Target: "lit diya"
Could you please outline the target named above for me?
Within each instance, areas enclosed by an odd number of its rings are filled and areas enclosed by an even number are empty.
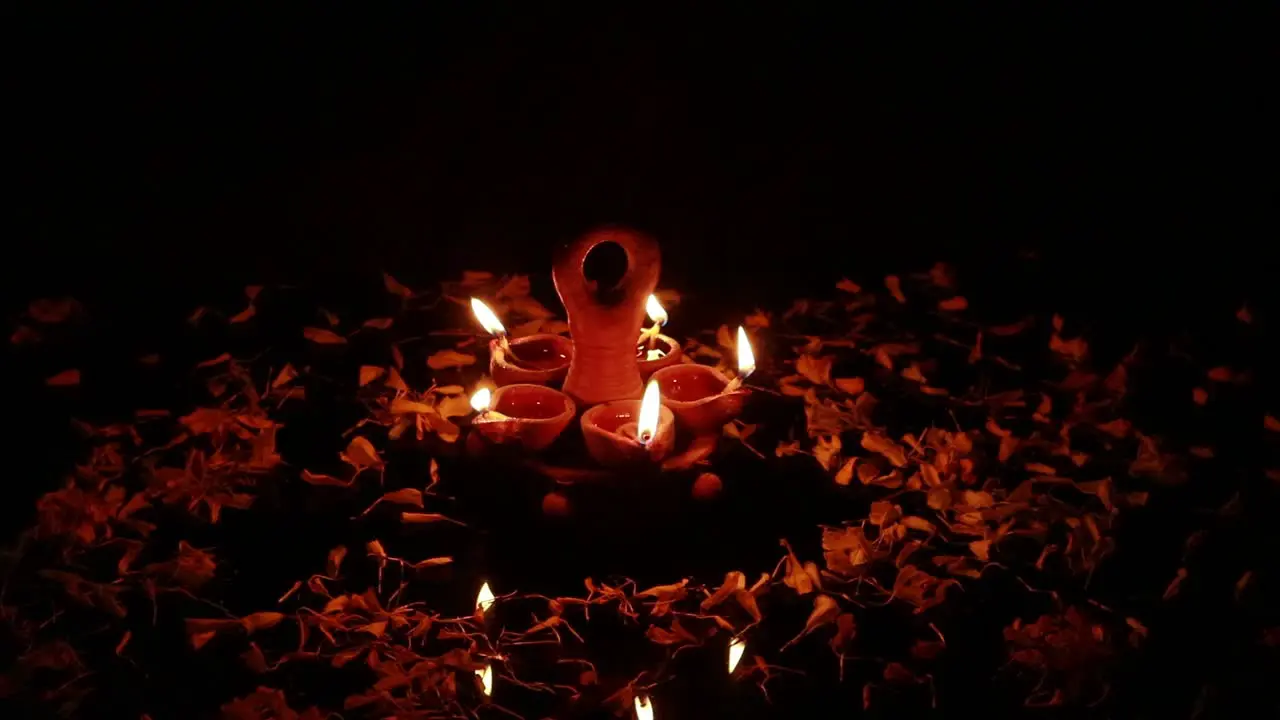
[[[622,400],[596,405],[582,415],[581,425],[588,452],[597,461],[604,465],[613,467],[661,461],[670,451],[674,443],[674,417],[671,410],[662,405],[661,394],[656,382],[651,381],[646,388],[642,400]]]
[[[740,414],[749,393],[741,388],[743,381],[755,368],[754,356],[744,328],[739,326],[737,340],[738,376],[731,380],[714,368],[697,364],[679,364],[655,372],[652,380],[660,386],[664,401],[681,424],[697,434],[718,432],[722,426]]]
[[[658,370],[678,363],[683,355],[680,344],[672,338],[659,333],[668,320],[669,316],[655,295],[650,294],[646,303],[646,313],[654,325],[641,331],[637,346],[637,358],[641,376],[646,380]]]
[[[542,333],[509,340],[504,326],[493,311],[484,303],[476,298],[471,298],[472,311],[480,325],[495,338],[490,343],[490,373],[499,386],[521,383],[549,384],[562,382],[568,371],[573,353],[573,344],[570,339],[559,335]]]
[[[547,447],[561,434],[576,414],[576,406],[568,396],[556,390],[540,385],[520,383],[502,386],[492,393],[488,388],[481,388],[471,397],[471,404],[478,414],[472,421],[472,427],[486,439],[494,443],[513,443],[534,451]]]

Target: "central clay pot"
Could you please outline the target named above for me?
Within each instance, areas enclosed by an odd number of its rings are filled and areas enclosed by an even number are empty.
[[[565,392],[584,405],[624,399],[639,399],[644,391],[635,348],[645,316],[645,302],[656,286],[660,269],[660,254],[656,242],[646,236],[624,229],[605,229],[592,232],[561,249],[553,266],[553,280],[566,310],[573,346],[572,358],[564,386]],[[628,269],[613,288],[602,288],[585,277],[584,263],[589,252],[597,246],[609,242],[617,244],[625,252]]]

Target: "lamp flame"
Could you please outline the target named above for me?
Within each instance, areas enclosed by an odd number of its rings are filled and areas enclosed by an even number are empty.
[[[745,641],[741,638],[734,638],[730,643],[728,649],[728,672],[732,674],[742,658],[745,652]]]
[[[483,694],[487,697],[492,694],[493,680],[492,666],[487,665],[481,670],[477,670],[476,673],[481,682]]]
[[[492,394],[489,388],[480,388],[471,396],[470,401],[471,406],[477,413],[484,413],[490,409]]]
[[[472,311],[476,319],[486,332],[496,336],[502,336],[506,334],[506,329],[493,311],[484,303],[480,300],[473,297],[471,300]]]
[[[656,433],[660,415],[661,397],[657,381],[650,380],[644,393],[637,421],[637,427],[636,432],[638,440],[644,445],[648,445]]]
[[[637,694],[634,701],[636,720],[653,720],[654,716],[654,711],[651,699]]]
[[[739,377],[745,377],[755,370],[755,358],[748,337],[744,328],[739,325],[737,337],[737,348]]]
[[[476,601],[476,608],[482,613],[487,612],[490,606],[495,602],[496,598],[486,581],[480,589]]]
[[[651,321],[659,325],[665,325],[669,319],[667,313],[655,295],[650,294],[646,302],[646,311]]]

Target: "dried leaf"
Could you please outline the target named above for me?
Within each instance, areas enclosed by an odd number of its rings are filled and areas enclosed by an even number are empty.
[[[448,556],[443,556],[441,557],[435,557],[426,559],[412,564],[411,567],[415,569],[422,569],[428,567],[435,567],[450,564],[453,562],[453,558]]]
[[[1193,389],[1192,396],[1193,402],[1197,405],[1202,406],[1206,404],[1208,400],[1208,392],[1203,388],[1197,387]]]
[[[388,293],[401,297],[407,300],[414,297],[414,292],[410,289],[402,284],[389,274],[383,271],[384,287]]]
[[[343,561],[347,554],[347,548],[344,546],[337,546],[330,551],[326,562],[326,572],[328,576],[332,578],[337,577]]]
[[[381,468],[383,463],[376,450],[368,440],[361,436],[354,436],[350,442],[345,452],[340,455],[345,462],[354,466],[359,470],[366,467]]]
[[[844,486],[848,486],[851,482],[854,476],[855,458],[849,458],[835,475],[835,481],[837,485]]]
[[[796,371],[806,379],[817,385],[828,385],[831,381],[830,375],[834,357],[830,356],[818,357],[806,354],[800,356],[796,362]]]
[[[1273,432],[1280,432],[1280,420],[1269,414],[1264,416],[1264,424],[1263,422],[1264,429]]]
[[[439,522],[446,522],[459,525],[464,525],[466,524],[441,514],[435,513],[425,513],[401,512],[401,522],[408,524],[429,524]]]
[[[305,327],[303,333],[305,338],[319,344],[345,344],[348,340],[328,329],[312,327]]]
[[[832,436],[818,438],[813,451],[815,457],[824,469],[830,470],[834,468],[839,459],[839,455],[841,448],[841,441],[839,435],[830,435]]]
[[[308,470],[303,469],[300,476],[303,481],[313,485],[322,486],[328,486],[349,487],[351,483],[329,475],[314,473]]]
[[[820,627],[834,621],[839,614],[839,605],[831,596],[820,594],[815,597],[814,607],[802,632],[782,647],[784,650],[788,647]]]
[[[363,387],[376,380],[386,373],[386,369],[375,366],[361,366],[359,373],[359,386]]]
[[[248,634],[252,634],[259,630],[268,629],[280,623],[285,618],[284,614],[277,612],[257,612],[241,618],[240,622],[243,626]]]
[[[447,349],[438,352],[430,356],[427,360],[428,367],[438,370],[453,367],[469,366],[476,362],[476,356],[471,354],[461,353],[451,349]]]
[[[968,306],[967,298],[961,296],[957,296],[941,301],[938,306],[940,310],[945,311],[956,312],[965,310]]]
[[[900,468],[907,466],[907,461],[904,448],[893,441],[876,432],[868,431],[863,433],[861,444],[864,449],[881,454],[895,466]]]
[[[862,292],[862,288],[851,280],[844,278],[837,283],[836,288],[842,291],[855,294]]]
[[[901,283],[899,278],[895,275],[889,275],[884,278],[885,286],[897,302],[902,303],[907,303],[906,298],[901,289]]]
[[[53,387],[67,387],[79,385],[81,380],[81,372],[77,369],[69,369],[55,375],[46,380],[46,385]]]
[[[298,374],[291,364],[286,364],[270,385],[272,389],[276,389],[292,381],[297,378]]]
[[[365,328],[381,330],[387,330],[393,325],[393,318],[372,318],[365,321],[361,326]]]
[[[710,595],[701,602],[700,607],[703,611],[708,611],[718,606],[730,598],[736,591],[745,589],[745,575],[739,571],[732,571],[727,574],[721,587],[714,593]]]
[[[247,321],[256,315],[256,307],[251,303],[247,308],[228,319],[230,324],[237,324]]]
[[[855,395],[862,393],[866,387],[863,378],[857,377],[853,378],[837,378],[834,382],[836,387],[843,392]]]

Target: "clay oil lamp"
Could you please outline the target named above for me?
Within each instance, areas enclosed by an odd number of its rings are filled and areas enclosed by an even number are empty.
[[[675,364],[681,360],[683,354],[680,344],[672,338],[659,333],[668,320],[668,314],[654,295],[649,294],[646,304],[646,312],[654,325],[641,331],[637,346],[637,359],[641,377],[646,380],[656,371]]]
[[[545,384],[557,384],[563,381],[568,371],[573,353],[573,344],[571,340],[559,335],[542,333],[509,340],[505,328],[494,312],[484,302],[472,297],[471,302],[474,315],[481,326],[494,337],[490,344],[490,373],[497,385],[502,386],[518,383]]]
[[[502,386],[492,393],[487,387],[479,390],[471,397],[471,404],[478,414],[472,421],[472,427],[489,442],[499,444],[511,444],[532,451],[545,449],[562,433],[576,414],[576,406],[568,396],[556,390],[541,385],[520,383]]]
[[[739,326],[737,342],[738,376],[731,380],[714,368],[697,364],[681,364],[662,369],[654,374],[653,379],[660,386],[665,405],[671,409],[680,424],[699,435],[719,432],[720,428],[740,414],[749,392],[741,388],[743,380],[755,369],[754,355],[744,329]]]
[[[603,466],[618,467],[660,462],[670,451],[674,443],[674,418],[671,411],[662,405],[661,396],[657,383],[651,381],[646,388],[642,400],[619,400],[595,406],[583,413],[581,425],[588,453]]]
[[[553,279],[566,311],[574,348],[563,390],[582,406],[619,400],[640,400],[645,388],[638,366],[637,343],[645,317],[645,302],[656,286],[661,264],[659,247],[652,238],[626,229],[608,228],[589,233],[559,249],[553,268]],[[592,250],[611,243],[619,247],[626,256],[626,271],[610,288],[585,276],[585,263]]]

